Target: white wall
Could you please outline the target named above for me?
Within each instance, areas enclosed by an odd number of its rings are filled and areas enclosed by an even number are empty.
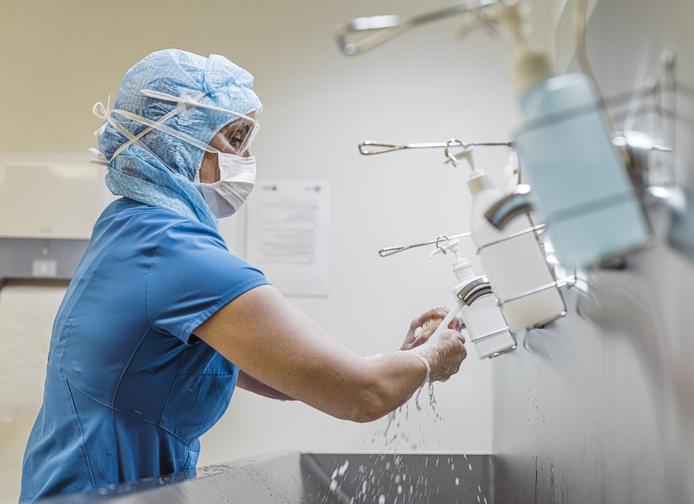
[[[203,54],[221,53],[252,71],[265,106],[257,149],[259,177],[322,178],[332,182],[332,289],[328,299],[293,299],[296,304],[354,349],[364,354],[397,349],[410,320],[428,307],[449,304],[453,280],[447,258],[429,261],[423,251],[381,260],[375,252],[380,247],[467,230],[468,202],[463,172],[442,164],[440,152],[415,152],[367,158],[358,155],[355,144],[367,138],[401,142],[442,140],[454,136],[467,140],[506,139],[517,119],[506,71],[508,53],[505,43],[478,32],[462,42],[455,40],[457,21],[450,20],[409,33],[371,53],[351,60],[340,55],[331,36],[335,23],[360,15],[391,13],[411,14],[449,2],[440,0],[424,3],[414,0],[351,1],[323,0],[238,2],[211,0],[196,2],[149,1],[91,2],[66,1],[41,3],[5,0],[0,7],[0,57],[5,69],[0,85],[0,151],[81,151],[93,145],[92,132],[97,123],[90,113],[92,103],[117,91],[119,81],[128,66],[154,49],[175,46]],[[256,453],[290,449],[313,450],[383,449],[386,445],[382,435],[372,436],[386,424],[355,425],[329,418],[302,405],[277,403],[239,391],[222,421],[203,440],[202,463],[218,462]],[[473,351],[458,376],[436,388],[441,420],[412,408],[402,428],[422,450],[483,451],[491,450],[491,363],[478,361]],[[12,337],[45,338],[51,330],[48,321],[40,330],[30,325],[31,313],[0,314],[15,328]],[[0,435],[1,448],[19,463],[21,455],[16,438],[24,436],[29,423],[13,428],[12,444]],[[544,46],[550,23],[545,0],[537,0],[539,40]],[[32,310],[51,315],[57,306],[38,287]],[[498,173],[504,161],[504,153],[479,153],[480,164]],[[401,441],[387,446],[410,450],[414,444]]]

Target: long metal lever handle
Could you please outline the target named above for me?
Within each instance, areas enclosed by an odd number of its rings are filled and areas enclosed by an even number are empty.
[[[467,232],[458,234],[449,236],[443,235],[438,236],[435,240],[407,245],[388,247],[383,248],[378,251],[379,257],[387,257],[412,249],[436,244],[437,248],[442,240],[453,240],[461,238],[471,237],[471,233]]]
[[[502,0],[463,0],[446,7],[411,17],[403,20],[398,15],[386,15],[356,18],[349,22],[338,25],[335,30],[336,38],[340,49],[346,56],[354,56],[365,52],[385,43],[399,34],[418,25],[430,23],[456,15],[479,11],[484,8],[503,3]],[[358,40],[351,40],[355,34],[366,34],[366,36]]]
[[[405,144],[397,144],[378,141],[370,141],[366,140],[358,145],[360,154],[367,156],[394,152],[403,150],[418,149],[445,149],[450,146],[450,142],[429,142]],[[514,143],[510,141],[504,142],[480,142],[464,143],[464,147],[513,147]]]
[[[420,245],[411,245],[409,246],[403,246],[387,247],[379,250],[378,252],[379,256],[384,258],[393,255],[400,253]]]
[[[363,155],[372,155],[381,154],[403,150],[414,149],[421,149],[442,148],[446,148],[446,143],[437,142],[404,144],[397,144],[375,141],[365,141],[359,144],[359,152]]]
[[[365,52],[386,42],[402,32],[404,28],[401,24],[400,17],[396,15],[388,15],[384,16],[378,16],[357,18],[348,23],[342,24],[336,27],[335,33],[338,45],[343,53],[348,56],[353,56]],[[366,35],[358,40],[353,40],[355,34]]]

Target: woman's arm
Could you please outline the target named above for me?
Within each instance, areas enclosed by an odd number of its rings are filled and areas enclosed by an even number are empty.
[[[407,350],[420,345],[428,339],[437,327],[439,322],[447,315],[447,309],[442,307],[429,310],[413,320],[405,337],[401,350]],[[294,399],[283,393],[265,384],[254,378],[244,371],[240,369],[237,381],[237,386],[245,390],[268,398],[286,401]],[[456,319],[451,323],[450,328],[460,330],[460,322]]]
[[[282,401],[293,400],[291,397],[265,384],[254,378],[242,370],[240,370],[237,380],[237,386],[245,390],[268,398],[282,400]]]
[[[426,374],[426,365],[412,352],[416,351],[430,363],[434,379],[446,378],[456,371],[465,355],[462,335],[454,331],[444,331],[437,341],[428,341],[420,348],[366,358],[358,356],[331,336],[307,316],[287,302],[273,286],[265,285],[253,289],[240,296],[220,310],[197,329],[194,333],[261,383],[336,417],[358,421],[370,421],[385,415],[407,400],[422,383]]]

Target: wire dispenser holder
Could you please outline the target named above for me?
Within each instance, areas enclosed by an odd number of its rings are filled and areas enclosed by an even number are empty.
[[[459,167],[463,155],[477,147],[513,147],[513,142],[474,142],[468,143],[455,138],[443,142],[404,144],[397,144],[369,141],[361,142],[359,151],[364,155],[371,155],[410,149],[431,148],[438,148],[443,149],[446,162]],[[576,270],[573,275],[557,279],[554,263],[547,258],[547,250],[542,235],[545,229],[545,224],[538,224],[501,238],[476,249],[477,256],[484,248],[496,246],[532,233],[538,241],[545,257],[553,282],[538,286],[502,299],[497,295],[493,285],[491,287],[500,307],[513,302],[550,289],[571,288],[576,284],[577,280]],[[446,247],[442,245],[445,241],[450,241],[465,238],[471,238],[472,234],[468,232],[449,235],[441,234],[434,239],[410,244],[386,247],[378,251],[379,256],[384,258],[414,249],[431,246],[445,254],[447,253]],[[530,212],[531,206],[526,206],[523,212],[514,212],[514,216]],[[377,152],[368,151],[369,146],[377,146]],[[453,149],[461,149],[460,153],[454,154]],[[368,153],[363,153],[365,145]],[[564,309],[562,316],[567,313]]]
[[[532,207],[524,201],[522,205],[514,206],[503,203],[508,198],[504,197],[490,207],[492,208],[485,213],[498,208],[498,212],[502,212],[504,216],[504,222],[508,223],[515,218],[523,215],[527,216],[530,227],[520,230],[477,247],[476,253],[479,257],[483,250],[499,246],[532,234],[540,249],[547,268],[551,276],[552,281],[503,298],[494,290],[499,305],[502,309],[505,305],[548,290],[557,289],[557,293],[561,299],[563,307],[560,317],[565,316],[567,311],[565,301],[558,288],[575,285],[575,276],[558,280],[554,269],[548,260],[544,241],[541,235],[545,228],[543,224],[535,225],[530,214]],[[444,150],[445,156],[450,163],[458,167],[463,159],[470,163],[473,147],[457,139],[450,139]],[[515,189],[527,194],[530,190],[528,186],[517,185]],[[453,152],[453,148],[461,148],[457,154]]]

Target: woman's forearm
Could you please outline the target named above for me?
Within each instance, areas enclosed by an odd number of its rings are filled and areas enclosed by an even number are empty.
[[[407,401],[412,395],[423,383],[427,375],[428,370],[424,362],[410,351],[406,350],[387,354],[381,354],[370,356],[365,359],[369,368],[365,373],[368,378],[366,382],[366,394],[372,397],[372,405],[367,401],[356,401],[364,407],[354,420],[359,421],[372,421],[387,414]]]

